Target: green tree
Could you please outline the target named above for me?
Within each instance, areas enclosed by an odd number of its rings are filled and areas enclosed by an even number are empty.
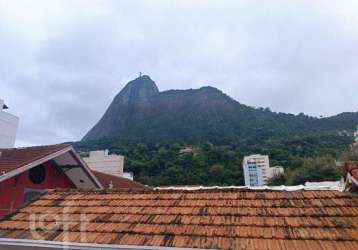
[[[340,170],[336,165],[334,158],[330,156],[324,157],[307,158],[303,160],[303,164],[301,166],[290,171],[289,170],[286,176],[287,180],[286,184],[290,185],[294,185],[303,184],[307,181],[315,182],[324,181],[334,181],[339,180],[341,175]]]

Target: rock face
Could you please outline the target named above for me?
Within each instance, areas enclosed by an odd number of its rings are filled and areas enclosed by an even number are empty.
[[[144,75],[132,81],[130,81],[114,99],[110,107],[113,107],[122,105],[131,106],[142,105],[146,105],[150,102],[151,98],[159,93],[159,91],[154,81],[151,80],[149,76]]]
[[[119,135],[120,131],[126,129],[126,126],[131,126],[131,122],[134,114],[149,105],[153,97],[159,94],[159,91],[154,81],[151,80],[149,76],[145,75],[131,81],[117,94],[107,110],[101,119],[87,134],[82,140],[94,140],[113,136],[114,135]]]
[[[148,76],[141,76],[127,84],[114,99],[101,119],[87,134],[81,141],[88,141],[102,139],[113,139],[120,142],[139,143],[137,142],[153,143],[189,142],[194,143],[206,142],[221,143],[243,142],[248,143],[252,140],[261,140],[281,136],[292,136],[292,134],[308,133],[346,129],[353,129],[358,123],[358,113],[345,113],[335,116],[321,119],[305,116],[271,112],[269,109],[256,109],[239,103],[215,88],[211,87],[203,87],[199,89],[159,91],[154,81]]]

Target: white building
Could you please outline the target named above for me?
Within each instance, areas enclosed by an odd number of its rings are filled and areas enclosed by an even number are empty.
[[[126,178],[130,180],[133,180],[134,179],[134,175],[133,172],[124,172],[122,177]]]
[[[357,129],[354,133],[354,138],[356,143],[357,142],[358,144],[358,126],[357,124]]]
[[[274,167],[270,167],[269,170],[269,178],[277,177],[284,174],[284,168],[281,166],[272,166]]]
[[[120,155],[112,154],[108,154],[108,150],[102,150],[98,151],[92,151],[89,153],[89,157],[87,157],[83,158],[83,159],[91,169],[96,171],[121,177],[123,176],[124,156]]]
[[[4,110],[8,108],[4,103],[4,102],[1,98],[0,101],[0,148],[10,148],[14,147],[15,143],[18,126],[19,122],[19,118],[18,117],[4,111]]]
[[[270,168],[269,159],[269,155],[260,155],[259,154],[255,155],[245,156],[243,162],[243,167],[245,183],[246,186],[262,186],[266,185],[268,180],[274,176],[278,176],[284,173],[283,167],[277,166]]]

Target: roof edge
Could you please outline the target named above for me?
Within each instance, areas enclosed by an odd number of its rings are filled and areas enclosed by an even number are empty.
[[[185,190],[189,191],[202,190],[225,190],[236,189],[260,191],[297,191],[301,190],[312,191],[318,190],[337,191],[344,191],[344,185],[335,187],[327,186],[308,186],[304,185],[288,186],[283,185],[279,186],[260,186],[256,187],[252,186],[195,186],[189,187],[191,186],[185,187],[186,186],[180,187],[173,186],[161,187],[154,187],[153,190]]]
[[[72,157],[74,157],[77,162],[81,164],[84,170],[89,176],[95,186],[100,189],[104,189],[102,185],[99,181],[94,175],[90,169],[77,153],[72,144],[63,144],[64,146],[63,148],[45,156],[31,162],[21,167],[15,169],[8,172],[3,175],[0,175],[0,182],[4,181],[32,168],[50,160],[57,157],[58,156],[68,152],[72,152]]]
[[[23,172],[32,168],[45,162],[60,155],[69,151],[74,150],[73,146],[69,144],[69,145],[61,149],[43,157],[29,163],[25,165],[15,169],[8,172],[3,175],[0,175],[0,182],[1,182],[12,177],[17,175]]]
[[[13,246],[22,247],[22,249],[47,248],[59,249],[70,248],[68,249],[99,250],[105,249],[112,250],[116,249],[123,250],[181,250],[194,250],[194,248],[185,248],[171,247],[149,246],[129,245],[107,244],[86,243],[64,242],[55,241],[37,240],[20,239],[4,238],[0,238],[0,246]],[[199,250],[196,247],[195,250]]]
[[[79,155],[73,146],[74,145],[70,145],[70,152],[71,150],[73,154],[72,154],[80,164],[82,164],[83,167],[87,172],[92,179],[98,187],[100,189],[104,189],[103,185],[100,182],[89,167],[86,163]]]

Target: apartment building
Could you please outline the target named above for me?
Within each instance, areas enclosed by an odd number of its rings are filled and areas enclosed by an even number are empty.
[[[270,167],[269,156],[265,155],[255,154],[256,155],[245,156],[243,162],[243,167],[245,183],[246,186],[262,186],[266,185],[269,179],[284,173],[283,167],[279,166]]]

